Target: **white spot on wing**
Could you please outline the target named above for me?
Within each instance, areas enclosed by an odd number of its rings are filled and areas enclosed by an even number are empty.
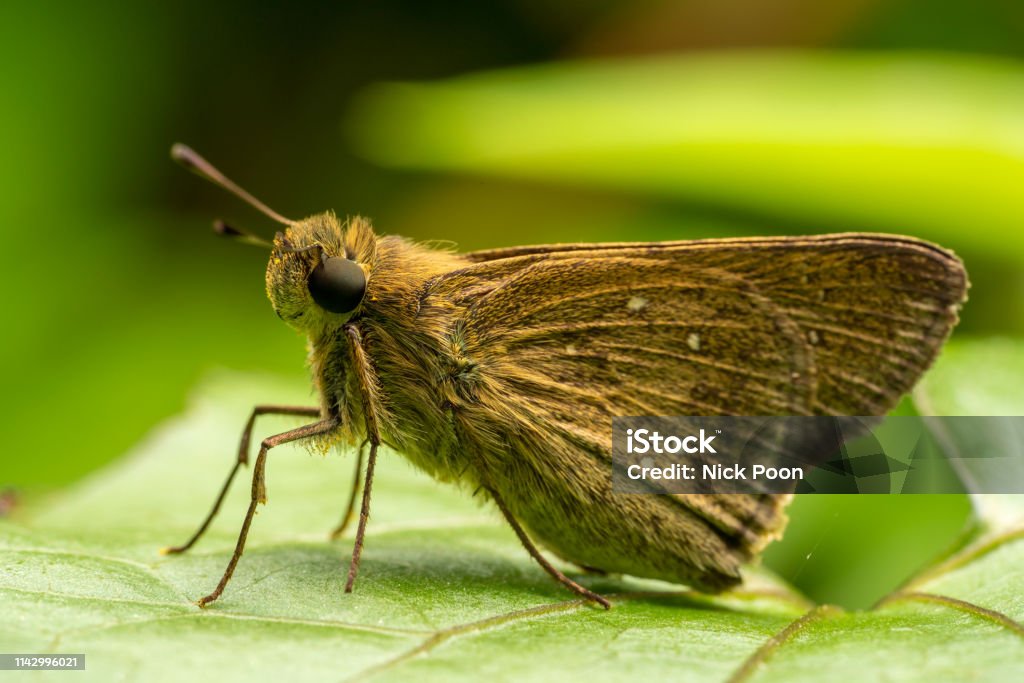
[[[690,333],[687,338],[687,344],[691,350],[695,351],[695,352],[700,350],[700,343],[701,345],[700,335],[696,333]]]
[[[648,306],[648,300],[642,297],[634,296],[627,302],[627,309],[631,312],[636,313],[642,310]]]

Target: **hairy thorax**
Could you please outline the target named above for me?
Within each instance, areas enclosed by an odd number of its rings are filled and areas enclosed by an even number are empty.
[[[357,446],[366,436],[365,415],[360,396],[358,372],[343,338],[346,326],[358,330],[360,341],[372,363],[370,369],[370,396],[384,442],[398,451],[418,467],[439,480],[476,485],[468,467],[467,454],[457,447],[451,418],[457,387],[467,360],[458,356],[457,321],[464,312],[458,307],[430,296],[433,279],[467,264],[455,254],[428,248],[398,237],[379,238],[372,263],[367,264],[369,272],[365,304],[341,326],[309,330],[311,372],[325,407],[342,417],[341,440]]]

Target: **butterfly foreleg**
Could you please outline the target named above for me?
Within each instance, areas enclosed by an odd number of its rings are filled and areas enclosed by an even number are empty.
[[[352,592],[359,567],[369,513],[373,477],[378,447],[381,441],[377,416],[374,403],[372,399],[375,380],[369,359],[362,345],[362,336],[356,325],[348,324],[343,328],[349,341],[352,364],[361,396],[363,411],[366,423],[366,439],[370,446],[366,466],[359,520],[345,588],[346,593]]]
[[[340,421],[336,416],[263,439],[254,467],[250,503],[234,551],[227,567],[215,590],[198,601],[199,606],[204,607],[219,597],[229,581],[244,550],[248,532],[258,504],[266,502],[266,493],[264,477],[266,458],[270,449],[282,444],[330,433],[338,427]]]
[[[210,511],[197,530],[188,541],[181,545],[162,549],[160,554],[176,554],[185,552],[193,546],[206,531],[213,520],[218,513],[236,474],[243,465],[247,465],[252,433],[256,417],[263,415],[286,415],[315,417],[321,414],[320,408],[316,407],[273,405],[259,405],[254,408],[247,421],[242,434],[235,462],[226,479]]]

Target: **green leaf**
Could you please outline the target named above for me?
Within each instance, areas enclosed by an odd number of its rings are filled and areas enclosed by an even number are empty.
[[[342,592],[352,537],[331,544],[325,539],[346,501],[353,459],[308,455],[299,448],[275,448],[267,464],[268,503],[255,519],[247,550],[222,598],[203,611],[191,602],[212,589],[226,564],[248,496],[248,483],[238,482],[208,536],[188,555],[160,557],[157,548],[184,540],[204,514],[231,463],[238,431],[254,401],[308,402],[308,393],[286,382],[224,374],[202,386],[186,414],[157,431],[126,458],[61,494],[0,523],[0,641],[7,652],[85,652],[85,679],[253,681],[282,677],[291,681],[356,680],[394,681],[551,680],[813,681],[822,680],[1018,680],[1024,669],[1024,538],[1018,529],[965,550],[868,612],[847,612],[830,606],[813,606],[766,570],[751,569],[742,589],[722,596],[701,596],[674,585],[630,579],[583,577],[579,580],[612,597],[614,608],[607,612],[576,600],[535,566],[494,512],[478,506],[469,495],[439,485],[417,473],[393,452],[382,453],[361,574],[353,595]],[[288,428],[294,421],[269,417],[256,428],[260,436]]]
[[[949,345],[935,366],[925,377],[914,392],[915,402],[921,413],[935,415],[964,415],[977,417],[970,435],[953,433],[943,435],[947,447],[961,455],[984,449],[1001,458],[999,468],[973,468],[966,473],[966,481],[973,482],[976,489],[970,496],[983,531],[992,536],[1024,527],[1024,495],[983,493],[987,490],[1024,490],[1024,435],[1017,428],[1017,423],[998,419],[1002,415],[1024,415],[1024,395],[1020,390],[1020,381],[1024,374],[1024,341],[1006,338],[995,338],[982,341],[961,341]],[[967,456],[961,462],[968,467],[973,460]],[[988,481],[992,477],[999,477],[999,482]]]
[[[1024,215],[1024,117],[1024,69],[1018,63],[960,55],[913,53],[729,52],[681,56],[550,64],[483,73],[430,83],[385,84],[369,89],[356,104],[347,123],[353,143],[368,159],[388,166],[461,171],[607,187],[678,197],[803,224],[917,233],[956,243],[964,239],[994,255],[1024,258],[1024,242],[1016,238]]]

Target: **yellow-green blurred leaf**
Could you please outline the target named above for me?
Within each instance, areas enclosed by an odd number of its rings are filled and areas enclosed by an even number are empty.
[[[353,142],[366,157],[388,166],[480,172],[670,195],[820,226],[819,231],[865,229],[928,235],[956,246],[966,244],[997,254],[1024,259],[1024,241],[1018,237],[1024,211],[1024,67],[1012,61],[929,53],[866,53],[735,52],[613,61],[547,64],[460,77],[432,83],[383,84],[366,91],[347,121]]]

